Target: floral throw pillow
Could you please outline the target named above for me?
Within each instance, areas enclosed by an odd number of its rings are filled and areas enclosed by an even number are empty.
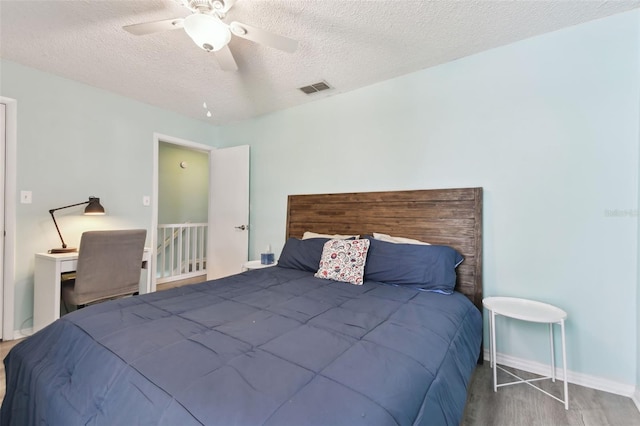
[[[318,271],[316,272],[315,277],[350,283],[358,285],[362,285],[364,280],[364,268],[370,243],[369,239],[343,240],[333,239],[326,242],[324,245]]]

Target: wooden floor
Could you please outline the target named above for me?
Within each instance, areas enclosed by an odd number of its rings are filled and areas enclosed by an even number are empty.
[[[156,287],[157,291],[167,290],[172,288],[179,287],[186,285],[193,284],[201,282],[206,281],[206,275],[202,275],[194,277],[188,279],[175,281],[162,284],[157,284]]]
[[[0,402],[4,399],[6,388],[6,379],[5,374],[4,363],[2,362],[10,350],[18,343],[23,339],[18,340],[8,341],[0,341]]]
[[[588,426],[640,426],[640,413],[631,398],[621,396],[576,385],[569,384],[569,410],[565,410],[564,405],[526,384],[520,384],[498,388],[498,392],[493,392],[492,379],[492,370],[486,361],[482,366],[478,366],[473,376],[463,419],[462,426],[565,426],[573,425]],[[548,380],[538,382],[544,390],[562,399],[563,395],[563,382],[558,380],[554,383]],[[499,370],[498,383],[508,382],[514,379]],[[527,379],[538,376],[521,371],[510,369],[521,377]]]

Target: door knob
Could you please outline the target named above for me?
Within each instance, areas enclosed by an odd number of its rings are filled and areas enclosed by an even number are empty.
[[[248,227],[245,225],[239,225],[241,226],[237,226],[234,228],[242,231],[243,231],[247,229]]]

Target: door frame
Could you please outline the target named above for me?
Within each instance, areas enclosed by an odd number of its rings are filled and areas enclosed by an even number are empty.
[[[168,143],[188,148],[207,152],[209,159],[209,176],[211,176],[212,170],[211,152],[217,149],[214,147],[154,132],[153,161],[152,208],[151,239],[151,245],[152,251],[150,268],[151,274],[151,285],[150,292],[155,292],[156,288],[157,272],[156,274],[157,246],[158,208],[159,184],[159,148],[161,142]],[[209,184],[208,209],[211,212],[212,188]],[[207,241],[211,241],[211,227],[208,225],[207,237]],[[208,247],[207,254],[209,255],[210,251]]]
[[[16,205],[17,193],[16,189],[17,163],[17,100],[0,96],[0,103],[5,104],[5,161],[4,204],[4,228],[5,232],[4,247],[2,284],[0,288],[2,294],[2,340],[14,340],[15,280],[16,227]]]

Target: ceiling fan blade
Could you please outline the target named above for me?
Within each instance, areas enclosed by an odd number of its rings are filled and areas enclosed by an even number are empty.
[[[145,23],[123,26],[123,29],[135,35],[143,35],[155,33],[165,31],[183,28],[183,18],[174,18],[170,19]]]
[[[229,26],[233,34],[239,37],[277,49],[292,53],[297,49],[298,41],[282,36],[245,24],[237,22],[231,22]]]
[[[237,71],[238,67],[233,56],[231,51],[228,45],[226,45],[219,50],[215,52],[216,58],[222,70],[227,71]]]

